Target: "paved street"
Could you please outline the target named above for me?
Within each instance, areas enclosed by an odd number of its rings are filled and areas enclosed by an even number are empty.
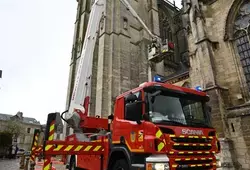
[[[8,160],[10,159],[3,159],[5,160],[1,159],[0,160],[0,170],[19,170],[19,159],[14,159]]]
[[[19,161],[21,160],[17,159],[11,159],[13,160],[6,159],[2,160],[4,159],[0,159],[0,170],[19,170]],[[53,166],[57,169],[55,170],[66,170],[65,165],[54,164]],[[42,166],[36,166],[35,170],[42,170]]]

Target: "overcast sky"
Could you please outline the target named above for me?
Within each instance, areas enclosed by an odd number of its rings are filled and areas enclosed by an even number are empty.
[[[71,53],[77,4],[76,0],[0,0],[0,19],[1,23],[0,28],[0,70],[3,70],[3,77],[0,81],[0,113],[9,114],[14,114],[19,111],[23,112],[25,117],[33,117],[42,123],[46,123],[47,114],[56,111],[62,112],[65,108],[69,69],[69,64]],[[180,6],[181,0],[177,0],[175,5]]]

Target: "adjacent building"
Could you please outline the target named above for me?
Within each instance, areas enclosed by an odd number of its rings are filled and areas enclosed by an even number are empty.
[[[0,114],[0,131],[2,131],[9,130],[5,128],[10,128],[10,127],[14,129],[15,127],[14,123],[11,125],[12,120],[16,125],[17,123],[16,127],[20,128],[20,131],[19,135],[15,138],[14,136],[13,139],[13,144],[17,144],[19,148],[21,148],[25,150],[30,150],[33,139],[34,131],[36,129],[41,129],[41,125],[39,121],[38,122],[35,118],[25,117],[24,117],[22,112],[18,112],[16,115],[2,114]]]

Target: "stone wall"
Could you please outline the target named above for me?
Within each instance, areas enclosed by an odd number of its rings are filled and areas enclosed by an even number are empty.
[[[186,13],[186,23],[190,23],[186,27],[191,29],[188,35],[189,53],[190,64],[191,66],[189,75],[192,87],[201,84],[210,97],[210,104],[212,107],[212,122],[217,131],[219,136],[223,138],[221,141],[222,147],[222,160],[226,163],[228,163],[236,169],[250,169],[249,151],[250,145],[249,146],[250,134],[249,126],[250,118],[248,109],[249,92],[246,85],[246,80],[244,76],[240,62],[240,58],[236,50],[232,35],[232,31],[235,17],[240,6],[243,2],[243,0],[215,0],[211,1],[201,0],[195,0],[191,1],[185,0],[184,5]],[[231,167],[223,167],[227,169]]]

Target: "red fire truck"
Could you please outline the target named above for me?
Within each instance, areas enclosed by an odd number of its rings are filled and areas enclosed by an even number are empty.
[[[158,170],[209,170],[218,168],[221,164],[216,155],[220,150],[220,144],[216,135],[216,131],[211,125],[210,110],[207,104],[209,98],[204,92],[193,89],[186,88],[168,84],[157,78],[153,81],[145,82],[138,87],[118,96],[115,102],[114,113],[105,118],[98,116],[93,117],[89,116],[88,109],[90,100],[92,64],[94,47],[98,33],[100,19],[105,17],[105,0],[95,0],[91,10],[87,29],[77,73],[70,105],[67,111],[63,112],[61,116],[74,131],[71,135],[67,136],[65,140],[54,140],[56,114],[52,113],[48,115],[43,152],[44,154],[44,170],[51,170],[51,155],[64,155],[67,159],[67,167],[72,170],[76,169],[93,170]],[[133,15],[144,27],[147,31],[154,39],[154,43],[159,43],[159,39],[153,35],[137,14],[126,0],[120,0]],[[155,47],[160,47],[161,52],[161,43]]]
[[[211,125],[209,108],[206,103],[209,99],[206,93],[191,89],[175,86],[170,84],[155,82],[147,82],[136,88],[117,97],[114,110],[114,114],[109,116],[112,121],[109,126],[108,119],[104,119],[97,117],[89,117],[83,114],[80,124],[81,132],[77,132],[67,137],[66,141],[46,141],[45,156],[54,155],[70,155],[68,165],[70,169],[82,168],[92,170],[107,170],[130,169],[163,170],[172,169],[170,170],[203,169],[215,169],[220,165],[220,161],[216,159],[216,155],[220,150],[220,145],[215,130]],[[54,119],[54,112],[48,116],[48,127]],[[53,130],[47,133],[53,135]],[[49,140],[49,134],[46,139]]]

